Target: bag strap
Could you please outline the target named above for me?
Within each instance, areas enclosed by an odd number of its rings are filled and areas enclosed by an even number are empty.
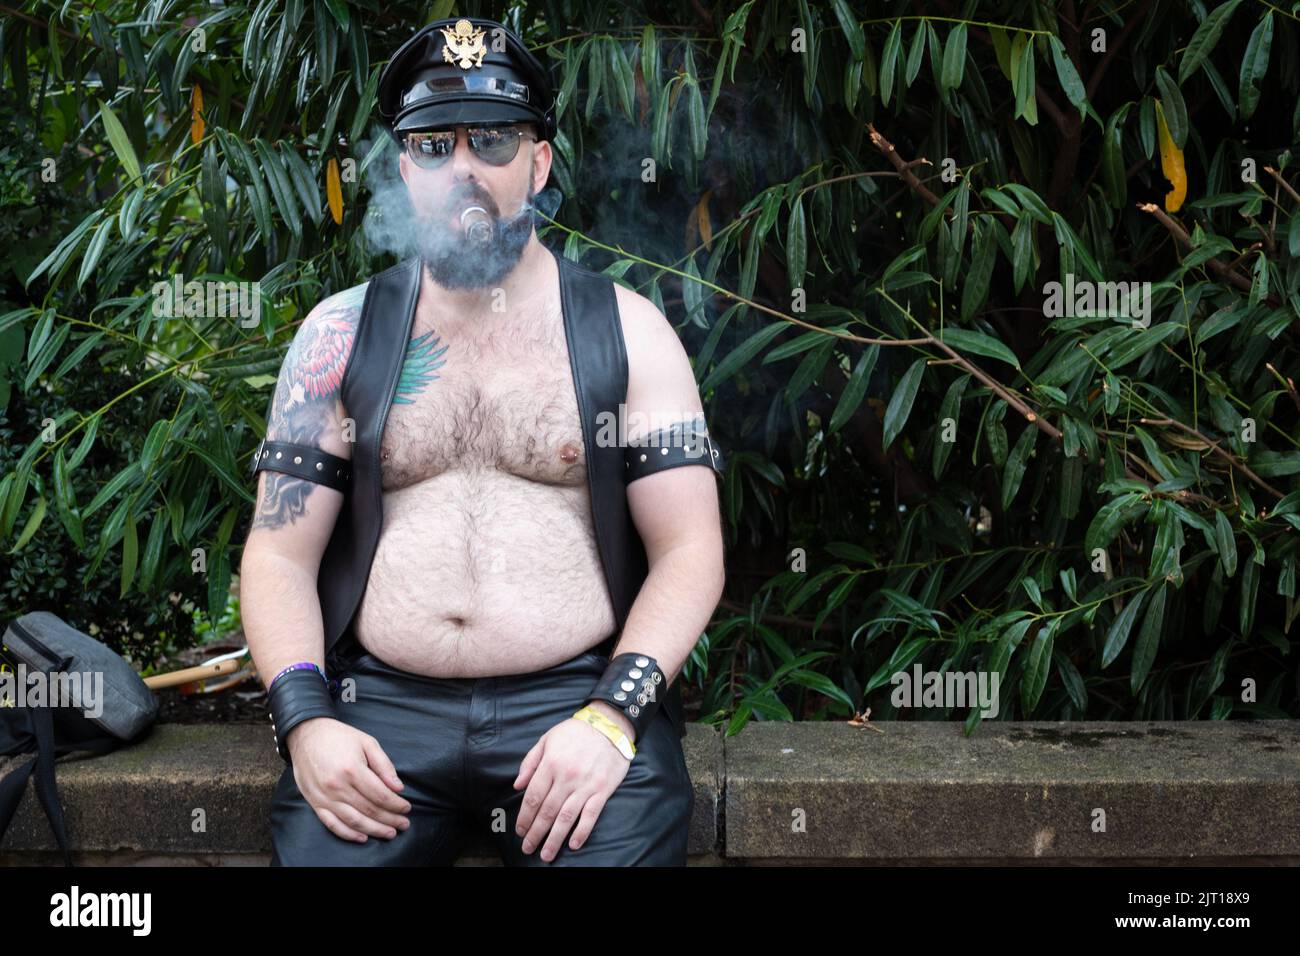
[[[30,716],[29,740],[34,737],[36,756],[22,767],[0,778],[0,840],[2,840],[25,792],[28,779],[35,775],[34,787],[64,859],[64,866],[71,867],[72,863],[64,816],[57,789],[55,766],[56,757],[66,753],[85,751],[97,755],[113,751],[121,742],[110,735],[58,746],[54,738],[53,715],[49,707],[23,708]],[[29,751],[25,748],[20,753]]]

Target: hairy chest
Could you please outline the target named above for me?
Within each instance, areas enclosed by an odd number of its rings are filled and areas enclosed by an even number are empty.
[[[448,333],[434,326],[413,331],[381,443],[382,486],[385,491],[398,490],[449,472],[494,470],[546,484],[579,485],[586,481],[586,456],[559,303],[536,315],[516,317],[461,333]]]

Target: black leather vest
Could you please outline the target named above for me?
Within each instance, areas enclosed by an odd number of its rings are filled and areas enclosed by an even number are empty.
[[[319,569],[318,590],[323,617],[326,656],[356,640],[352,626],[367,584],[382,527],[381,440],[412,330],[421,277],[419,258],[411,258],[373,277],[368,285],[352,351],[341,385],[343,405],[355,423],[351,483]],[[583,434],[595,536],[618,630],[594,649],[609,656],[648,571],[645,549],[626,506],[624,448],[614,444],[603,447],[595,441],[601,411],[617,416],[620,403],[626,402],[628,368],[613,281],[549,250],[557,259],[564,327]],[[680,737],[686,733],[678,680],[673,681],[662,703]]]

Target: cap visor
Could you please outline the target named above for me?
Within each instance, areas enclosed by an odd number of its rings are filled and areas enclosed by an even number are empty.
[[[393,127],[396,132],[431,129],[463,124],[539,122],[538,118],[526,108],[497,100],[474,100],[467,99],[451,102],[442,102],[416,107],[409,112],[399,116]]]

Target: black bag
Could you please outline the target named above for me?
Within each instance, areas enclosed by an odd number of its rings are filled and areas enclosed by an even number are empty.
[[[35,775],[35,788],[67,865],[72,866],[64,818],[56,787],[55,758],[74,752],[104,754],[147,736],[158,710],[158,701],[131,666],[101,642],[73,628],[53,613],[37,610],[10,622],[0,646],[0,662],[10,674],[5,675],[17,695],[23,694],[17,675],[43,674],[48,688],[51,673],[102,675],[102,697],[98,703],[99,714],[92,717],[76,706],[21,706],[22,697],[0,702],[0,756],[15,756],[35,752],[37,756],[0,778],[0,842],[17,810],[29,778]]]

